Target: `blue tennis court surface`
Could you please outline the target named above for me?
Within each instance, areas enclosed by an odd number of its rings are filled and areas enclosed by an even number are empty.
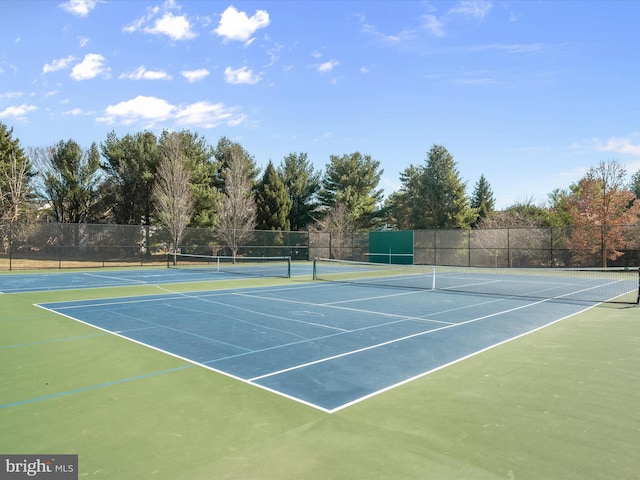
[[[133,286],[138,285],[156,285],[217,280],[224,280],[232,278],[239,278],[237,274],[217,271],[213,268],[187,269],[159,268],[143,268],[141,269],[111,270],[99,270],[79,272],[64,272],[29,274],[11,273],[0,275],[0,293],[17,293],[111,287]],[[311,266],[305,262],[291,266],[291,275],[302,275],[311,274]],[[248,271],[247,275],[252,276],[252,272]]]
[[[44,304],[42,307],[120,336],[165,352],[328,412],[333,412],[408,381],[588,308],[585,304],[506,297],[501,298],[439,291],[388,289],[372,286],[317,282],[286,286],[189,293],[170,293],[158,295]]]

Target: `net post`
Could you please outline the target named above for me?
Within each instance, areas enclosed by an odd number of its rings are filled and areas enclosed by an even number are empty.
[[[432,290],[436,290],[436,267],[434,266],[432,270]]]
[[[638,270],[638,290],[636,298],[636,305],[639,305],[640,303],[640,267]]]
[[[287,262],[287,278],[291,278],[291,257],[289,256],[285,257],[285,258]]]
[[[316,256],[313,260],[312,277],[313,280],[317,280],[317,272],[316,268],[317,268],[316,264],[318,259]]]

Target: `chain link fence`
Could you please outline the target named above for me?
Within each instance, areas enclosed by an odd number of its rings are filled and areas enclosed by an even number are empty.
[[[491,267],[599,267],[603,265],[603,254],[609,248],[607,244],[614,235],[621,254],[616,260],[607,259],[607,266],[630,267],[640,266],[640,227],[636,226],[613,227],[497,229],[475,230],[414,230],[414,264]],[[0,270],[90,267],[165,265],[167,253],[174,251],[168,232],[160,226],[120,225],[106,224],[0,223]],[[344,233],[318,232],[284,232],[257,230],[238,249],[239,256],[290,256],[293,260],[306,261],[316,257],[363,261],[369,261],[369,240],[367,232]],[[188,228],[182,243],[176,250],[182,253],[216,255],[231,255],[231,251],[217,236],[215,230],[203,228]]]
[[[556,267],[640,267],[640,226],[594,226],[577,228],[567,227],[490,229],[464,230],[422,230],[414,232],[414,263],[419,264],[505,268]],[[613,259],[611,253],[614,248],[622,254]]]
[[[0,270],[14,270],[48,268],[57,268],[166,265],[166,253],[176,250],[182,253],[214,255],[231,255],[231,250],[218,239],[214,230],[202,228],[188,228],[182,243],[175,249],[167,230],[161,226],[97,224],[29,223],[0,224]],[[294,260],[307,260],[309,256],[309,232],[281,232],[256,230],[239,248],[238,256],[289,256]]]

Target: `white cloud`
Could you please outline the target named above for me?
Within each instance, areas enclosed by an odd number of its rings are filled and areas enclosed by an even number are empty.
[[[148,70],[142,65],[132,72],[122,74],[117,78],[121,79],[144,80],[170,80],[173,78],[165,72],[161,71],[156,71]]]
[[[150,121],[153,123],[168,120],[176,108],[165,100],[154,97],[144,96],[138,96],[133,99],[113,105],[109,105],[105,110],[105,115],[96,120],[109,124],[120,123],[127,125],[142,121]]]
[[[245,120],[245,115],[237,114],[235,109],[229,108],[221,103],[213,103],[202,101],[179,108],[176,117],[177,124],[185,127],[189,126],[205,128],[214,128],[220,124],[225,123],[232,126],[240,123]]]
[[[359,16],[359,22],[361,26],[361,31],[372,36],[380,42],[393,45],[403,43],[415,39],[415,32],[412,30],[403,30],[395,34],[388,34],[380,32],[376,26],[371,24],[366,23],[364,15]]]
[[[189,83],[194,83],[201,80],[210,75],[210,72],[206,69],[202,68],[204,69],[188,70],[182,71],[181,74]]]
[[[241,123],[245,120],[245,115],[238,113],[237,108],[230,108],[221,103],[214,103],[203,101],[185,105],[174,105],[161,98],[146,96],[138,96],[130,100],[106,107],[104,116],[96,118],[98,122],[109,124],[121,124],[126,125],[141,124],[146,128],[152,128],[160,124],[164,125],[172,121],[182,127],[190,127],[213,128],[222,123],[232,126]]]
[[[597,151],[604,152],[610,152],[634,156],[640,157],[640,143],[634,142],[633,138],[619,138],[614,137],[604,140],[597,138],[593,139],[589,142],[594,146]]]
[[[276,45],[267,52],[270,57],[270,61],[267,65],[267,67],[269,67],[275,64],[276,62],[280,57],[280,53],[283,47],[283,45],[279,44],[274,44]]]
[[[523,54],[541,52],[545,47],[545,45],[541,43],[532,43],[528,44],[490,44],[474,46],[467,49],[470,51],[488,51],[492,50],[503,51],[512,54]]]
[[[483,19],[486,15],[491,9],[492,5],[491,1],[485,0],[461,0],[458,5],[450,10],[449,13],[456,14],[478,18]]]
[[[231,84],[248,84],[252,85],[257,83],[261,80],[261,76],[258,74],[254,74],[252,70],[248,69],[246,66],[235,70],[230,67],[227,67],[224,72],[225,77],[225,81]]]
[[[445,34],[444,27],[444,23],[435,16],[433,15],[426,15],[422,17],[423,23],[424,28],[432,34],[437,37],[443,37]]]
[[[84,110],[80,108],[73,108],[73,109],[62,112],[63,115],[75,116],[90,115],[93,113]]]
[[[158,13],[160,8],[156,6],[154,7],[148,7],[146,15],[136,20],[132,23],[124,26],[122,30],[127,33],[133,33],[140,30],[144,29],[144,25],[150,22]]]
[[[318,137],[313,138],[313,142],[318,142],[324,140],[330,139],[334,137],[334,133],[330,131],[326,131],[328,132],[325,132]]]
[[[0,119],[8,118],[12,118],[16,120],[24,120],[27,114],[34,111],[38,109],[38,107],[31,105],[23,104],[18,106],[11,106],[0,112]]]
[[[328,73],[332,71],[335,67],[339,65],[339,61],[335,60],[329,60],[329,61],[319,64],[315,65],[316,68],[318,72],[323,73]]]
[[[224,41],[237,41],[244,42],[248,44],[253,41],[252,36],[259,29],[264,28],[270,24],[270,20],[268,12],[261,10],[257,10],[253,16],[249,17],[246,12],[238,11],[234,6],[230,6],[222,13],[218,27],[214,31],[218,36],[223,37]]]
[[[99,54],[88,54],[84,57],[83,61],[73,67],[70,77],[77,81],[91,79],[101,75],[109,77],[110,69],[104,66],[105,58]]]
[[[162,17],[156,20],[153,27],[148,27],[144,29],[145,33],[158,34],[163,34],[168,36],[174,40],[186,40],[194,38],[198,35],[192,31],[190,23],[184,15],[180,16],[176,16],[169,12]]]
[[[56,71],[67,68],[75,59],[72,55],[70,55],[64,58],[53,60],[50,64],[46,64],[43,66],[42,73],[44,74]]]
[[[130,33],[141,31],[145,33],[156,35],[165,35],[174,40],[188,40],[196,37],[198,34],[193,31],[191,23],[185,15],[174,15],[170,10],[180,10],[173,0],[168,0],[163,4],[161,8],[157,6],[147,8],[147,14],[130,24],[123,27],[123,31]],[[162,16],[158,18],[158,16],[162,11]]]
[[[16,99],[21,97],[24,96],[24,92],[13,92],[9,91],[9,92],[0,93],[0,99]]]
[[[81,17],[85,17],[94,9],[98,2],[97,0],[69,0],[65,2],[58,5],[67,12],[68,12]]]

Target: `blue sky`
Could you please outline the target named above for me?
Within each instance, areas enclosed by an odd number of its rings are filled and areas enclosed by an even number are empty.
[[[267,1],[263,2],[78,0],[60,1],[3,0],[0,4],[0,121],[11,127],[24,148],[46,146],[71,138],[85,147],[104,140],[112,129],[118,133],[189,129],[202,134],[213,146],[222,135],[240,142],[263,168],[270,159],[277,165],[289,152],[307,152],[317,169],[323,169],[331,156],[359,151],[379,161],[384,172],[381,184],[387,195],[399,188],[399,173],[411,164],[422,164],[432,144],[442,144],[453,154],[469,195],[482,173],[488,179],[500,209],[520,201],[546,202],[548,193],[578,181],[587,169],[603,161],[617,160],[632,174],[640,169],[639,21],[640,1],[525,1],[472,0],[456,1]]]

